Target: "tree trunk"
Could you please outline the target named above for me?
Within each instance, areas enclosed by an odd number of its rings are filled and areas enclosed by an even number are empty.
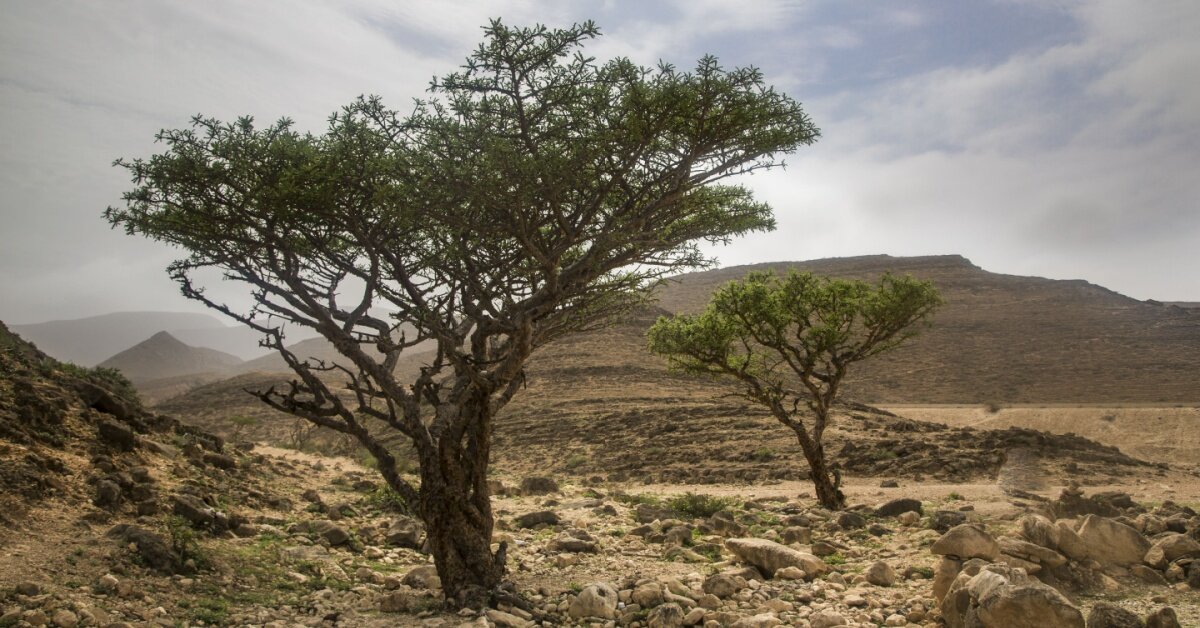
[[[505,573],[504,556],[505,548],[501,547],[495,554],[491,550],[493,523],[490,508],[481,513],[477,505],[477,497],[470,486],[454,486],[427,476],[422,480],[420,513],[426,526],[428,545],[433,556],[448,604],[456,608],[467,607],[481,609],[489,604],[491,594],[500,584]]]
[[[812,478],[816,492],[817,498],[823,507],[832,510],[840,510],[846,507],[846,500],[844,494],[840,490],[826,462],[823,447],[818,445],[812,457],[806,451],[806,456],[812,471]]]

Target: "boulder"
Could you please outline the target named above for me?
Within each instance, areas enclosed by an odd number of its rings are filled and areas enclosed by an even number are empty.
[[[1016,557],[1023,560],[1042,565],[1049,568],[1053,568],[1066,563],[1067,559],[1057,552],[1049,548],[1025,541],[1008,537],[1004,537],[999,540],[1000,551],[1004,554]]]
[[[391,546],[419,550],[423,544],[422,538],[424,533],[424,526],[418,521],[409,517],[402,517],[392,522],[387,531],[384,538],[385,543]]]
[[[894,517],[906,512],[914,512],[919,515],[923,514],[923,508],[920,501],[912,498],[902,498],[889,501],[875,509],[876,516],[883,517]]]
[[[970,524],[960,524],[947,532],[932,545],[930,550],[933,554],[952,557],[964,560],[974,558],[978,558],[990,561],[996,559],[1000,552],[999,544],[982,527]]]
[[[770,613],[762,613],[757,615],[747,617],[743,617],[730,624],[731,628],[773,628],[782,624],[778,617]]]
[[[811,628],[832,628],[838,626],[845,626],[849,624],[846,618],[834,611],[830,610],[825,610],[812,614],[809,619]]]
[[[521,528],[531,528],[541,524],[552,525],[558,524],[560,520],[557,514],[552,511],[547,510],[532,512],[521,515],[515,519],[516,525]]]
[[[568,609],[568,614],[575,619],[580,619],[592,617],[603,619],[615,619],[619,597],[617,591],[611,586],[605,583],[595,583],[584,587],[571,603]]]
[[[733,514],[727,511],[719,511],[711,516],[706,522],[707,527],[711,529],[713,533],[727,537],[735,537],[744,536],[747,532],[747,528],[736,521]],[[792,527],[799,527],[795,524],[788,524]]]
[[[1029,542],[1042,547],[1057,551],[1059,547],[1061,529],[1046,517],[1035,514],[1027,514],[1019,519],[1020,535]]]
[[[317,535],[333,546],[341,545],[349,542],[350,538],[348,531],[329,520],[312,520],[303,525],[305,531]]]
[[[1113,520],[1089,513],[1084,519],[1078,531],[1079,537],[1087,547],[1088,556],[1103,564],[1130,565],[1142,562],[1151,546],[1142,534],[1132,527]]]
[[[780,540],[787,545],[796,544],[806,545],[812,542],[812,529],[807,527],[792,526],[784,529],[780,534]]]
[[[138,441],[135,432],[127,426],[108,419],[105,419],[98,422],[98,436],[101,441],[120,451],[131,451],[136,448]]]
[[[437,589],[441,588],[441,581],[435,565],[420,565],[412,569],[402,577],[401,583],[407,586],[417,589]]]
[[[685,614],[683,608],[678,604],[673,602],[656,606],[647,616],[647,624],[648,628],[681,628],[684,624],[684,620]]]
[[[1114,604],[1106,602],[1097,602],[1088,615],[1086,623],[1087,628],[1144,628],[1144,621],[1134,613]]]
[[[1182,627],[1173,608],[1169,607],[1163,607],[1147,615],[1145,622],[1146,628],[1182,628]]]
[[[710,594],[722,599],[730,597],[742,589],[746,588],[747,584],[745,579],[737,576],[722,573],[718,573],[710,576],[703,582],[702,589],[704,593]]]
[[[897,580],[897,575],[893,568],[887,563],[883,561],[877,561],[871,565],[865,570],[864,575],[868,583],[878,586],[887,587],[893,586]]]
[[[212,529],[216,527],[216,512],[198,497],[184,493],[172,495],[173,513],[186,520],[193,526],[199,528]]]
[[[1064,520],[1060,520],[1054,523],[1059,530],[1057,551],[1071,560],[1079,561],[1086,560],[1088,556],[1087,546],[1069,522]]]
[[[966,514],[956,511],[938,510],[931,515],[929,524],[930,528],[944,533],[956,526],[966,522]]]
[[[127,543],[134,544],[143,563],[152,569],[166,575],[172,575],[183,572],[183,561],[180,556],[173,551],[164,537],[148,530],[134,525],[120,524],[109,530],[107,534],[112,537],[116,537]]]
[[[846,511],[839,514],[836,519],[837,524],[842,528],[847,530],[863,528],[867,525],[867,521],[865,517],[855,512]]]
[[[815,556],[765,539],[745,538],[727,539],[724,546],[741,560],[762,570],[768,577],[779,569],[790,566],[800,568],[811,577],[826,573],[829,569],[828,565]]]
[[[1200,557],[1200,543],[1185,534],[1171,533],[1157,539],[1143,557],[1145,564],[1160,570],[1165,569],[1169,563],[1173,562],[1179,558],[1188,557]]]
[[[966,569],[955,579],[942,604],[943,620],[949,628],[1008,628],[1053,626],[1063,628],[1085,628],[1082,612],[1057,590],[1027,575],[1021,570],[998,564],[990,564],[982,566],[974,576]]]
[[[522,479],[520,486],[521,495],[542,495],[559,492],[559,487],[556,481],[548,477],[533,476]]]
[[[93,504],[99,507],[105,508],[117,506],[121,503],[122,493],[120,486],[115,482],[108,480],[101,480],[96,484],[95,495],[93,499]]]

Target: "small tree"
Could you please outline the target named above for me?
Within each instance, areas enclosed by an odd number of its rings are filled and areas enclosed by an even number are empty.
[[[743,280],[729,283],[716,292],[706,310],[697,316],[661,317],[649,331],[649,350],[667,358],[672,367],[687,373],[735,379],[740,385],[742,396],[767,407],[774,417],[794,431],[810,468],[819,502],[826,507],[840,510],[846,503],[825,453],[823,439],[839,389],[850,365],[896,347],[916,333],[916,324],[925,320],[942,301],[931,284],[908,277],[883,276],[877,285],[855,280],[832,280],[794,271],[781,279],[771,273],[755,272]],[[812,414],[805,418],[802,406]]]
[[[147,160],[117,161],[131,172],[136,188],[125,195],[126,207],[106,212],[112,225],[181,247],[188,255],[168,268],[184,294],[260,331],[297,376],[289,386],[256,393],[269,406],[356,438],[376,460],[384,479],[425,521],[430,546],[449,604],[481,606],[504,577],[504,547],[491,551],[493,519],[486,478],[495,416],[523,386],[526,362],[537,348],[573,331],[594,328],[644,302],[659,277],[707,264],[696,241],[726,241],[733,236],[774,227],[770,209],[741,186],[717,184],[731,176],[781,165],[777,157],[816,140],[818,133],[798,103],[766,86],[756,68],[725,70],[707,56],[689,74],[664,64],[650,70],[622,58],[600,64],[578,52],[583,42],[599,34],[591,22],[565,29],[507,28],[495,20],[463,70],[433,82],[433,97],[404,116],[385,108],[377,98],[361,99],[333,116],[325,135],[299,134],[287,120],[260,130],[247,118],[229,124],[197,117],[190,128],[159,133],[168,150]],[[333,365],[305,360],[284,345],[284,323],[312,328],[334,346],[343,358]],[[248,312],[213,298],[196,281],[207,268],[248,286],[255,304]],[[396,431],[413,444],[419,469],[419,486],[409,484],[379,434]],[[421,356],[419,374],[402,382],[396,368],[403,352],[420,344],[435,347]]]

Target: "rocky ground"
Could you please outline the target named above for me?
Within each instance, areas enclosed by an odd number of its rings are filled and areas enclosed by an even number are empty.
[[[0,345],[0,517],[0,626],[579,626],[1029,626],[1200,626],[1200,485],[1193,474],[1136,461],[1081,439],[1016,430],[986,433],[1006,454],[985,459],[975,431],[911,428],[899,436],[888,431],[904,421],[871,415],[860,419],[870,447],[837,449],[851,471],[845,489],[853,507],[836,513],[819,508],[806,481],[782,478],[715,483],[712,477],[674,485],[652,484],[643,478],[591,472],[545,474],[510,463],[495,482],[496,542],[508,541],[507,568],[522,605],[479,612],[446,608],[436,571],[423,549],[423,529],[371,470],[354,461],[262,446],[229,446],[216,436],[143,409],[101,373],[69,368],[26,348]],[[1093,480],[1084,488],[1057,481],[1073,472]],[[1042,460],[1052,451],[1068,452],[1047,474]],[[940,461],[931,472],[907,466]],[[784,467],[788,460],[749,460]],[[656,479],[689,479],[669,473]]]

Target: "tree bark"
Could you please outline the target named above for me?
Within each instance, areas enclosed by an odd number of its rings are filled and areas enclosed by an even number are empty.
[[[491,550],[493,519],[490,508],[482,514],[475,503],[480,496],[474,495],[470,487],[462,485],[454,486],[423,474],[420,513],[426,526],[428,542],[446,597],[447,604],[457,608],[467,607],[479,609],[487,607],[492,593],[501,584],[505,571],[503,546],[495,554]]]
[[[832,510],[840,510],[846,507],[846,498],[835,481],[826,460],[823,445],[818,442],[815,447],[807,448],[801,446],[812,471],[812,479],[816,492],[817,498],[823,507]]]

